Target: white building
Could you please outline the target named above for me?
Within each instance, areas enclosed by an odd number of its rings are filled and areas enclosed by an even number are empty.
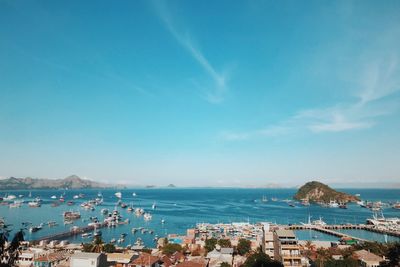
[[[70,259],[70,267],[106,267],[107,265],[107,258],[105,254],[99,253],[90,253],[78,252],[74,254],[73,254]]]

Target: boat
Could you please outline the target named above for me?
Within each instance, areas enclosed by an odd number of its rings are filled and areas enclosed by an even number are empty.
[[[156,208],[156,202],[153,202],[152,207],[153,210],[157,209]]]
[[[36,232],[42,229],[43,228],[43,224],[41,224],[37,226],[33,226],[29,228],[29,232]]]
[[[127,209],[128,212],[133,212],[134,210],[132,206],[129,206]]]
[[[162,219],[161,222],[163,225],[165,223],[165,219]]]
[[[121,199],[122,197],[122,193],[121,192],[117,192],[114,194],[117,198]]]
[[[70,206],[74,205],[74,202],[73,201],[69,201],[68,200],[67,205]]]
[[[137,195],[134,191],[132,194],[133,197],[136,197]]]
[[[75,195],[74,194],[73,199],[79,199],[80,198],[79,195]]]
[[[400,202],[397,202],[393,204],[392,207],[394,209],[400,209]]]
[[[47,226],[52,227],[57,225],[57,222],[55,221],[50,221],[46,223],[49,225]]]
[[[123,203],[120,204],[121,208],[125,208],[124,209],[128,207],[127,204]]]
[[[17,198],[16,197],[16,196],[11,194],[9,195],[5,195],[7,196],[3,197],[3,201],[11,201]]]
[[[115,243],[116,241],[115,237],[114,239],[113,237],[110,241],[111,244]]]
[[[301,204],[304,206],[310,206],[310,203],[308,199],[302,199]]]
[[[28,202],[28,206],[31,207],[40,207],[41,206],[40,202],[34,201],[30,201],[32,202]]]
[[[108,214],[109,210],[108,212],[108,209],[104,208],[102,210],[101,208],[101,213],[104,214]]]
[[[79,212],[67,211],[63,213],[64,220],[75,220],[81,218],[81,216]]]
[[[275,202],[279,200],[277,199],[279,198],[273,197],[272,196],[271,201]]]
[[[330,208],[338,208],[339,206],[339,205],[335,200],[331,200],[328,205]]]
[[[143,218],[144,216],[144,220],[148,221],[152,219],[152,215],[149,213],[144,213]]]
[[[87,238],[92,236],[92,234],[90,233],[84,233],[80,236],[83,238]]]
[[[346,203],[342,202],[344,203],[340,203],[339,206],[339,208],[343,209],[347,209],[347,207]]]
[[[51,195],[51,199],[57,199],[57,196],[53,195],[52,197]]]
[[[15,201],[8,206],[11,208],[20,208],[22,205],[23,201],[19,200],[17,200]]]
[[[289,202],[288,205],[291,207],[295,207],[295,204],[293,202]]]
[[[261,201],[264,203],[268,202],[268,200],[266,196],[265,195],[263,196]]]

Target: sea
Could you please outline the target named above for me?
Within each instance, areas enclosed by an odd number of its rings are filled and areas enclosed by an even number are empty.
[[[0,191],[0,197],[10,193],[17,196],[22,195],[25,202],[21,208],[10,208],[4,205],[0,205],[0,215],[6,222],[12,230],[10,235],[22,228],[22,222],[29,222],[36,225],[50,221],[56,221],[58,225],[51,227],[45,225],[42,230],[32,233],[25,229],[25,240],[36,240],[42,237],[69,230],[73,225],[85,226],[90,222],[89,217],[97,217],[102,222],[105,215],[101,214],[100,210],[106,208],[111,211],[115,208],[119,210],[124,219],[129,218],[131,223],[113,228],[102,228],[102,237],[105,242],[109,242],[113,238],[118,239],[122,233],[128,234],[121,246],[133,245],[139,236],[149,248],[155,246],[155,236],[163,237],[169,234],[185,235],[187,229],[195,227],[197,223],[266,222],[281,224],[297,224],[308,221],[310,215],[312,221],[321,218],[329,224],[363,223],[374,214],[368,209],[362,208],[355,204],[349,204],[348,209],[326,208],[317,205],[303,206],[296,202],[295,207],[290,207],[287,202],[296,193],[296,189],[254,189],[232,188],[137,188],[121,190],[123,202],[134,207],[140,207],[152,214],[152,219],[148,221],[116,205],[118,200],[115,194],[118,190],[38,190]],[[342,189],[341,191],[353,194],[359,194],[363,200],[373,201],[392,202],[400,201],[400,189]],[[359,230],[350,230],[349,234],[373,241],[384,242],[400,241],[400,238]],[[295,231],[299,240],[314,240],[337,241],[336,237],[312,231]],[[80,207],[81,203],[97,197],[100,192],[103,197],[104,201],[91,212]],[[63,211],[80,211],[82,217],[72,225],[63,223]],[[384,217],[400,217],[400,210],[388,207],[383,209]],[[28,206],[27,201],[39,196],[43,200],[41,208],[33,208]],[[54,195],[58,197],[64,193],[65,203],[55,207],[50,204],[55,201],[50,197]],[[65,239],[73,243],[90,242],[91,238],[84,238],[79,235]],[[132,234],[131,229],[141,227],[154,231],[154,234],[139,232]],[[84,199],[73,199],[73,195],[84,194]],[[66,202],[71,200],[75,202],[73,206],[67,206]],[[263,202],[262,198],[267,198],[268,202]],[[151,208],[155,202],[156,208]],[[28,197],[31,192],[31,198]]]

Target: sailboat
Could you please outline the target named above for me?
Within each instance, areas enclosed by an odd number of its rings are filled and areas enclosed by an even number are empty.
[[[264,195],[262,198],[262,202],[264,203],[268,202],[268,200],[266,196]]]
[[[121,199],[122,197],[122,193],[120,192],[116,192],[115,195],[116,197]]]
[[[156,202],[153,202],[152,207],[153,210],[157,209],[156,208]]]

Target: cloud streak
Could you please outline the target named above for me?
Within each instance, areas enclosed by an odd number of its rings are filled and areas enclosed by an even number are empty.
[[[400,103],[398,94],[400,91],[400,69],[397,56],[392,56],[367,64],[362,70],[356,83],[359,89],[355,100],[336,104],[332,106],[308,109],[298,111],[295,115],[286,120],[264,128],[245,132],[236,132],[226,131],[219,134],[224,140],[232,141],[245,140],[258,137],[273,137],[291,134],[297,134],[301,132],[321,133],[328,132],[334,133],[372,128],[377,124],[378,118],[395,113],[399,109]]]
[[[181,46],[187,50],[192,57],[203,69],[210,77],[213,81],[213,90],[209,90],[206,93],[206,98],[209,102],[214,103],[219,103],[223,101],[225,95],[228,90],[227,79],[228,81],[228,75],[223,72],[218,72],[215,68],[195,44],[192,39],[190,35],[187,31],[184,33],[178,30],[170,13],[166,5],[162,2],[155,2],[154,5],[159,16],[163,23],[166,28]]]

